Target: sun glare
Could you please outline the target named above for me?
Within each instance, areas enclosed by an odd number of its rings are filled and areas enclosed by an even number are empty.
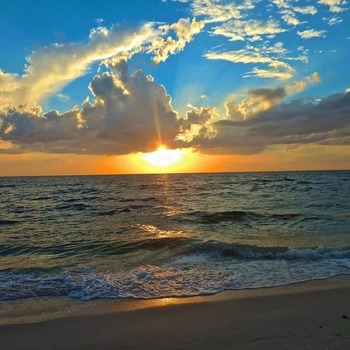
[[[180,161],[182,157],[182,153],[181,150],[175,149],[177,150],[168,150],[165,146],[161,146],[155,151],[151,153],[144,154],[144,159],[151,165],[161,167],[165,167],[176,163]]]

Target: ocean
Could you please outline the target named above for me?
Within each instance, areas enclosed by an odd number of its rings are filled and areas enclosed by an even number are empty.
[[[228,290],[276,286],[311,280],[323,279],[342,274],[350,274],[350,171],[326,171],[322,172],[287,172],[141,175],[30,177],[0,177],[0,300],[5,301],[38,297],[62,296],[81,300],[102,299],[141,299],[206,295]]]

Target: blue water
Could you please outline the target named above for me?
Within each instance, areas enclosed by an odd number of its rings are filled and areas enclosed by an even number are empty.
[[[114,176],[27,177],[0,178],[0,301],[45,296],[65,296],[86,300],[98,298],[146,298],[199,295],[214,293],[224,290],[274,286],[350,273],[350,171],[324,172],[189,174]]]

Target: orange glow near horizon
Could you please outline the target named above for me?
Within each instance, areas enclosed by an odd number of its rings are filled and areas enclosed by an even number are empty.
[[[180,152],[180,157],[177,161],[165,166],[153,165],[145,159],[145,155],[153,153],[136,153],[124,155],[106,156],[96,155],[52,154],[40,153],[0,154],[0,176],[7,176],[86,175],[113,174],[188,173],[215,172],[236,172],[267,171],[322,170],[350,169],[349,156],[350,146],[334,146],[330,149],[325,149],[321,146],[309,146],[301,149],[296,153],[286,153],[282,147],[256,155],[235,155],[205,154],[192,149],[179,149],[173,151]]]

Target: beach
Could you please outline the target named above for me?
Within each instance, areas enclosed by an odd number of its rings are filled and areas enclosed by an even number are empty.
[[[350,349],[350,266],[349,205],[350,175],[348,171],[330,172],[187,174],[116,176],[1,178],[0,183],[3,192],[0,243],[0,350],[27,349],[276,349]]]
[[[7,349],[283,349],[348,349],[350,345],[350,277],[337,277],[327,280],[315,281],[270,288],[229,291],[210,296],[189,298],[172,298],[127,302],[108,301],[86,302],[84,307],[70,308],[68,312],[53,319],[42,320],[37,322],[33,319],[29,321],[17,314],[17,321],[12,319],[12,324],[1,324],[0,329],[0,349]],[[21,302],[16,301],[10,305],[13,309]]]

